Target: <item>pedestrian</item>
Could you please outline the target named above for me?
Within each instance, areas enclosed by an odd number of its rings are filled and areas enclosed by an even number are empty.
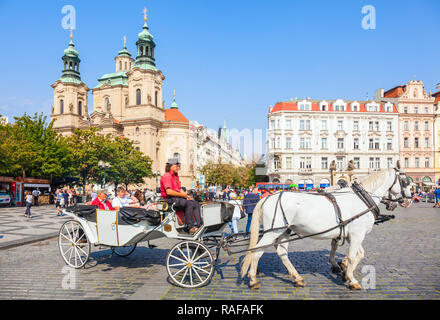
[[[27,190],[25,199],[26,205],[26,211],[24,215],[27,218],[31,218],[31,212],[30,210],[32,205],[33,199],[33,197],[30,191],[28,191]]]
[[[436,206],[439,207],[440,207],[440,190],[439,186],[437,186],[433,193],[434,193],[435,197],[435,202],[433,207],[435,208]]]
[[[61,214],[61,208],[64,204],[64,199],[63,194],[60,189],[57,189],[56,194],[56,196],[55,201],[56,199],[57,216],[60,216]]]
[[[38,188],[36,190],[35,188],[32,192],[33,197],[34,201],[34,205],[37,206],[38,206],[38,198],[41,193]]]
[[[237,234],[238,232],[238,222],[241,218],[243,209],[238,200],[236,196],[232,196],[231,199],[230,201],[229,199],[229,203],[234,205],[234,210],[232,218],[232,220],[229,224],[230,227],[233,234]]]
[[[69,196],[66,189],[64,189],[63,192],[64,203],[64,207],[65,209],[68,205]]]
[[[258,202],[259,202],[260,198],[258,194],[258,189],[256,186],[251,192],[244,196],[243,205],[243,207],[248,216],[246,228],[246,233],[249,233],[252,219],[252,215],[255,207]]]
[[[68,194],[68,205],[71,206],[73,205],[73,196],[72,189],[69,188],[67,192]]]
[[[97,196],[97,194],[93,189],[91,192],[91,201],[93,202]]]

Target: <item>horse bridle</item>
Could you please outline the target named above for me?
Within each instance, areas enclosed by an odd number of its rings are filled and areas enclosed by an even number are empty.
[[[395,174],[396,172],[395,178],[393,184],[389,187],[388,192],[388,198],[383,197],[381,202],[387,202],[385,201],[392,202],[398,202],[401,204],[403,203],[405,199],[412,199],[410,198],[409,198],[405,195],[404,188],[408,187],[409,183],[408,182],[408,178],[405,173],[400,172],[400,170],[396,168],[394,168]],[[391,191],[391,190],[396,183],[396,179],[399,183],[400,187],[400,196],[395,199],[394,199],[390,197]],[[401,176],[403,176],[406,178],[404,182]]]

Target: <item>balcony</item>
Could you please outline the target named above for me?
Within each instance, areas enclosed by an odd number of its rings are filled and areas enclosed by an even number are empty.
[[[310,168],[300,168],[299,170],[299,174],[302,175],[310,175],[312,173],[312,169]]]

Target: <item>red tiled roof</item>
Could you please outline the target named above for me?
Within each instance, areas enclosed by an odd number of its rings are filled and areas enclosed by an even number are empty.
[[[435,97],[435,99],[434,103],[436,103],[440,102],[440,91],[437,92],[431,95],[434,97]]]
[[[302,111],[298,109],[297,102],[280,102],[275,104],[270,113],[282,111]],[[355,112],[357,111],[352,111],[351,106],[352,101],[348,101],[344,103],[346,108],[343,112]],[[359,112],[367,112],[366,105],[368,102],[359,103]],[[312,107],[310,111],[321,111],[318,102],[312,102]],[[333,106],[334,102],[328,102],[328,111],[334,111]],[[385,112],[384,104],[380,104],[379,112]],[[398,113],[397,108],[393,103],[393,111],[389,113]],[[343,111],[338,111],[341,112]],[[374,112],[376,111],[371,111]]]
[[[403,94],[405,85],[400,85],[388,90],[385,92],[384,93],[384,97],[387,98],[397,98],[401,96]]]
[[[166,109],[165,112],[165,121],[167,122],[171,121],[172,122],[184,122],[189,123],[189,120],[176,108],[172,108],[170,109]]]

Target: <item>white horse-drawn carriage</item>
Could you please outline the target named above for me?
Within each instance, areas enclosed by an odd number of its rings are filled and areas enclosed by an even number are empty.
[[[137,243],[163,237],[181,240],[170,251],[167,257],[166,266],[171,280],[176,284],[183,287],[196,288],[208,283],[214,272],[214,266],[222,249],[231,254],[246,252],[241,269],[242,277],[248,272],[249,284],[252,289],[258,289],[260,285],[256,277],[258,261],[267,247],[275,246],[277,253],[286,267],[296,286],[304,286],[305,282],[288,259],[288,243],[308,237],[319,240],[331,240],[330,262],[334,272],[341,272],[342,278],[349,283],[349,288],[357,290],[362,288],[352,274],[365,254],[361,244],[365,237],[371,230],[374,224],[388,220],[394,216],[381,215],[378,206],[380,202],[385,203],[388,210],[394,210],[398,203],[405,207],[409,207],[411,196],[408,178],[397,163],[397,168],[380,171],[365,178],[349,187],[322,193],[280,192],[259,201],[254,210],[249,241],[248,249],[232,252],[233,246],[240,246],[241,240],[237,240],[234,235],[226,236],[222,231],[233,215],[234,205],[222,202],[202,206],[200,211],[205,224],[192,236],[182,231],[183,227],[178,216],[173,207],[169,208],[164,202],[159,214],[149,214],[146,210],[134,208],[123,208],[119,211],[110,211],[98,210],[94,207],[84,206],[64,211],[74,219],[65,223],[60,230],[59,241],[60,252],[67,264],[75,268],[83,267],[90,256],[91,244],[110,247],[117,255],[126,256],[133,252]],[[339,240],[349,243],[348,255],[338,264],[335,259],[335,253],[339,245]],[[261,222],[264,230],[260,230]]]
[[[157,205],[158,211],[148,211],[142,208],[124,207],[118,211],[100,210],[96,206],[80,205],[65,209],[64,213],[73,218],[63,224],[59,233],[59,250],[66,264],[74,268],[81,268],[86,264],[90,256],[92,246],[108,247],[119,256],[128,256],[134,251],[138,243],[165,237],[180,240],[169,252],[166,261],[166,266],[170,279],[176,284],[183,287],[195,288],[205,285],[213,275],[214,265],[218,258],[221,242],[224,237],[222,230],[233,215],[234,206],[226,203],[215,203],[201,206],[201,214],[204,224],[195,234],[191,235],[185,232],[181,217],[174,209],[174,205],[170,206],[164,202]]]

